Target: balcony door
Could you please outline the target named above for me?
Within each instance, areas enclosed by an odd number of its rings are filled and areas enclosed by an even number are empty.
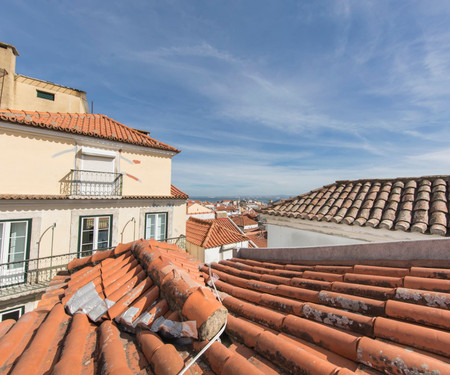
[[[115,171],[115,161],[116,153],[84,147],[82,148],[81,169],[79,176],[81,181],[79,195],[100,196],[108,196],[115,195],[114,192],[115,187],[114,183],[116,178]]]
[[[167,238],[167,213],[147,213],[145,223],[145,239],[155,239],[161,241]]]
[[[0,268],[0,286],[6,286],[25,282],[25,260],[27,256],[27,250],[29,243],[29,238],[30,220],[16,220],[12,221],[4,221],[0,222],[0,247],[1,263],[3,264]]]

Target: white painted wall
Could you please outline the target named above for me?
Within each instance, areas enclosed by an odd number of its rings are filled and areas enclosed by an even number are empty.
[[[249,245],[248,241],[244,241],[242,242],[225,245],[221,247],[217,247],[205,249],[205,253],[204,262],[207,263],[218,262],[221,260],[227,260],[233,258],[233,249],[235,248],[248,247]]]
[[[340,245],[364,243],[367,242],[353,239],[309,231],[291,228],[270,224],[266,224],[268,235],[268,248],[275,247],[306,247],[313,246],[336,245]]]

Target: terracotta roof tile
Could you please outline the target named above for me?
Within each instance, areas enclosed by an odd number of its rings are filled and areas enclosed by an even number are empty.
[[[98,256],[72,261],[70,279],[62,276],[49,288],[43,301],[54,303],[50,309],[26,314],[0,338],[0,368],[2,372],[22,371],[26,361],[43,370],[63,371],[69,362],[74,373],[93,373],[114,370],[124,373],[178,374],[190,357],[204,346],[226,319],[227,339],[213,344],[200,359],[201,366],[196,365],[195,373],[238,374],[275,374],[302,373],[344,375],[348,374],[409,373],[450,373],[450,328],[449,323],[450,291],[447,268],[427,268],[418,263],[413,267],[392,267],[356,264],[318,265],[261,261],[239,258],[212,264],[211,269],[223,306],[208,288],[198,285],[182,267],[174,264],[197,264],[201,269],[187,268],[201,280],[209,281],[209,267],[190,260],[185,252],[152,240],[119,246],[107,256]],[[148,329],[163,326],[167,328],[176,324],[195,325],[199,340],[192,338],[193,347],[181,346],[175,341],[169,344],[163,330],[156,334]],[[89,312],[99,306],[97,323],[89,319]],[[29,361],[26,352],[37,354]],[[52,350],[40,348],[52,345]],[[142,272],[146,276],[139,281]]]
[[[448,226],[447,215],[449,211],[448,206],[449,186],[450,176],[427,176],[377,180],[375,179],[351,181],[336,181],[333,185],[328,185],[305,194],[279,202],[276,202],[262,210],[264,214],[285,216],[302,220],[322,221],[395,230],[435,234],[443,236],[448,235]]]
[[[186,240],[198,246],[205,248],[219,247],[223,245],[244,242],[249,240],[246,236],[239,232],[227,218],[223,219],[202,220],[190,216],[186,223]]]
[[[187,321],[178,323],[184,327],[194,327],[181,332],[190,335],[188,340],[209,339],[225,324],[227,311],[205,285],[198,267],[199,263],[182,250],[175,246],[153,240],[141,240],[136,242],[118,246],[112,251],[97,253],[87,258],[73,260],[68,267],[70,276],[57,276],[52,286],[48,288],[36,310],[21,317],[17,323],[0,325],[6,332],[0,340],[0,373],[72,373],[76,374],[97,373],[145,374],[151,371],[156,374],[176,374],[184,368],[186,359],[195,354],[189,347],[175,342],[175,346],[168,344],[166,334],[178,335],[180,331],[170,328],[181,318]],[[162,345],[149,355],[148,334],[158,338]],[[163,325],[166,330],[151,335],[150,328],[157,330]],[[194,365],[197,374],[205,373],[199,366]],[[193,280],[189,275],[201,280],[201,284]],[[183,263],[188,271],[183,270]],[[171,262],[172,258],[178,266]]]
[[[449,332],[450,289],[447,268],[411,267],[392,267],[356,264],[352,265],[328,265],[295,264],[236,258],[211,264],[212,271],[219,279],[215,283],[229,312],[226,331],[234,343],[271,362],[277,372],[299,373],[366,374],[390,373],[401,374],[415,371],[414,367],[420,363],[424,364],[423,373],[450,373]],[[280,277],[275,275],[291,269],[302,275]],[[201,270],[205,279],[209,280],[209,269],[204,265]],[[315,364],[314,370],[306,366],[311,363]]]
[[[29,195],[7,194],[0,194],[0,200],[66,200],[73,199],[66,195]],[[171,195],[163,196],[141,196],[143,195],[135,196],[122,196],[121,200],[126,199],[183,199],[188,199],[189,197],[188,195],[177,188],[171,184]],[[83,199],[82,197],[78,199]]]
[[[125,143],[164,150],[179,153],[177,149],[154,139],[145,134],[111,119],[104,115],[96,114],[53,113],[28,111],[10,110],[0,110],[0,120],[26,126],[30,126],[99,138]]]

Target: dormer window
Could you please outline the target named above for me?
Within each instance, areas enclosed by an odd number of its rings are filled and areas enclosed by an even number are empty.
[[[55,99],[55,94],[39,90],[37,90],[37,97],[40,98],[52,101],[56,100]]]

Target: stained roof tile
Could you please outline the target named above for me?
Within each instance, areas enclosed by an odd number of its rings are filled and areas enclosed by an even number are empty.
[[[54,327],[45,339],[56,348],[47,352],[43,363],[40,349],[36,351],[35,367],[53,369],[54,373],[65,368],[70,360],[74,372],[87,373],[116,369],[122,373],[177,374],[190,357],[209,341],[197,341],[194,337],[192,350],[167,341],[164,331],[150,332],[149,327],[169,327],[174,324],[196,324],[198,337],[210,339],[219,325],[214,322],[227,320],[226,332],[229,339],[213,344],[200,359],[201,367],[196,364],[195,373],[238,374],[278,373],[345,374],[412,373],[450,373],[450,335],[449,331],[450,291],[447,268],[427,268],[418,263],[413,267],[391,267],[350,263],[318,265],[261,261],[239,258],[212,264],[211,269],[223,306],[209,289],[200,286],[180,267],[171,262],[172,258],[182,264],[190,264],[187,254],[153,241],[145,242],[139,241],[132,246],[121,245],[106,258],[97,256],[83,262],[75,261],[71,264],[70,280],[63,276],[48,291],[45,300],[54,304],[49,310],[24,315],[0,340],[0,369],[7,374],[26,358],[26,352],[39,344],[35,340]],[[96,323],[86,317],[93,299],[81,300],[74,317],[63,312],[62,305],[69,304],[63,295],[69,291],[74,296],[85,286],[104,311]],[[117,288],[122,296],[113,306],[107,304],[106,284],[124,277],[127,281]],[[195,273],[200,280],[210,281],[209,267],[203,264]],[[143,271],[146,277],[129,289],[127,284]],[[325,281],[297,277],[308,276],[332,279]],[[423,289],[410,289],[411,283]],[[23,340],[13,340],[17,333]],[[72,347],[81,347],[77,353]],[[171,319],[167,325],[163,319]]]
[[[211,265],[213,272],[220,278],[215,283],[221,294],[224,304],[230,311],[226,332],[238,343],[273,363],[282,372],[306,371],[308,363],[320,364],[310,373],[356,374],[376,374],[380,372],[402,374],[408,371],[413,371],[420,356],[422,364],[429,365],[423,371],[446,373],[450,371],[448,346],[449,332],[448,318],[450,295],[450,287],[446,285],[448,270],[425,267],[391,267],[359,264],[347,265],[307,265],[236,258]],[[293,269],[303,272],[303,277],[274,277],[278,272]],[[311,355],[308,360],[294,348],[296,344]],[[201,267],[205,279],[209,278],[208,266]],[[423,289],[410,289],[406,286],[413,282]],[[334,276],[328,281],[316,280],[330,277]],[[387,354],[380,357],[380,349]],[[435,292],[436,284],[440,290]],[[295,361],[291,357],[295,352]]]

